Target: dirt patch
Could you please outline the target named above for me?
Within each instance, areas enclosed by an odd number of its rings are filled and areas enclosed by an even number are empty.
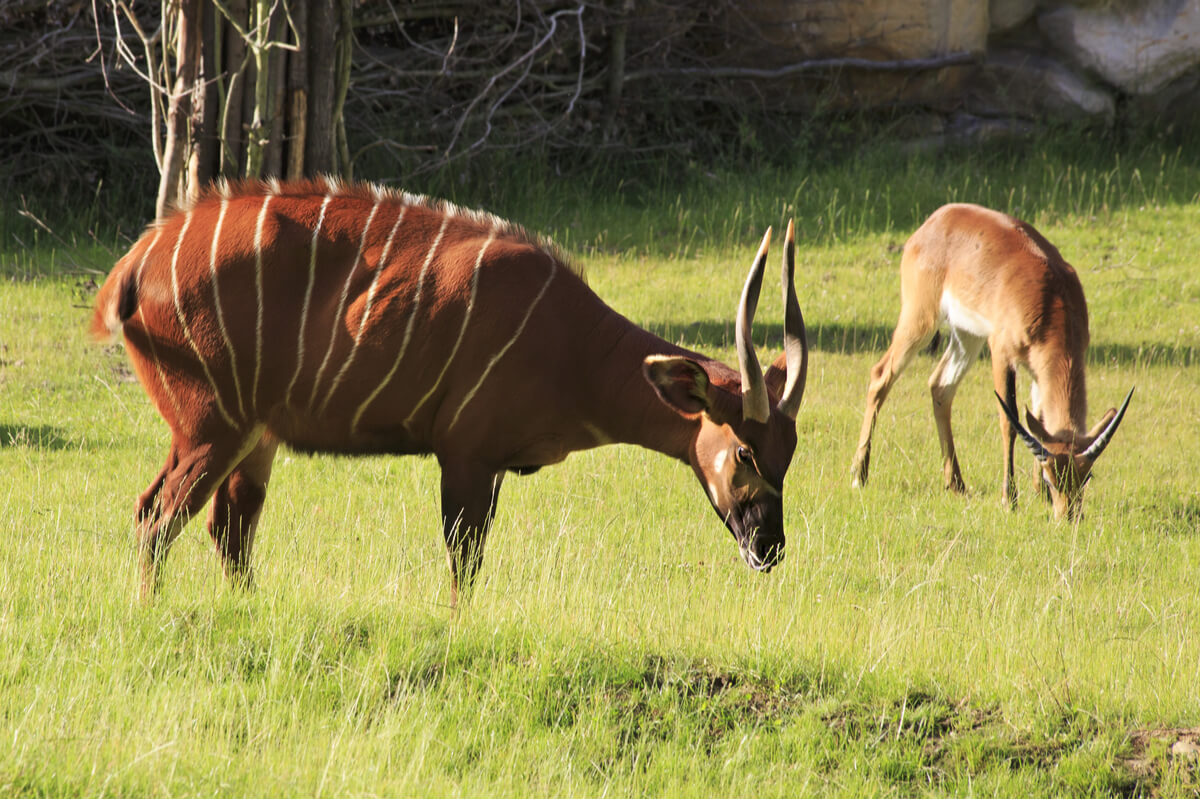
[[[1200,772],[1200,727],[1187,728],[1169,728],[1136,730],[1130,734],[1131,753],[1121,761],[1137,777],[1150,777],[1156,775],[1166,766],[1177,766]]]

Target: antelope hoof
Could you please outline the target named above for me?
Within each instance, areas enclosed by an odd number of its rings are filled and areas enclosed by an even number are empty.
[[[851,468],[852,478],[851,487],[854,489],[861,489],[867,484],[868,476],[868,468],[866,460],[856,459]]]

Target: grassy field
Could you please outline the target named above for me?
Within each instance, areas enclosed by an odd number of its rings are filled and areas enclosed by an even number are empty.
[[[814,350],[786,494],[788,560],[767,577],[747,571],[686,467],[647,451],[616,446],[574,455],[563,465],[506,482],[474,602],[452,616],[431,459],[279,456],[256,547],[257,592],[227,589],[201,523],[192,523],[171,551],[164,594],[149,608],[136,604],[130,509],[166,454],[167,433],[116,348],[98,348],[85,338],[92,290],[141,221],[120,187],[98,192],[81,221],[41,228],[4,207],[0,223],[0,571],[0,795],[1197,795],[1200,765],[1183,751],[1200,733],[1200,491],[1200,164],[1177,151],[1096,152],[1049,146],[1041,150],[937,159],[875,154],[848,163],[741,174],[703,171],[611,187],[601,175],[567,182],[519,172],[491,187],[451,192],[551,234],[579,256],[594,288],[618,310],[665,337],[732,361],[732,322],[739,287],[761,230],[794,214],[802,237],[797,283]],[[926,214],[948,199],[978,201],[1029,218],[1079,270],[1091,308],[1091,418],[1138,386],[1127,419],[1097,468],[1079,525],[1057,524],[1031,488],[1031,459],[1022,451],[1019,509],[1000,507],[1000,449],[988,368],[977,365],[956,399],[956,435],[969,495],[946,494],[925,380],[935,361],[923,355],[897,386],[879,420],[870,487],[852,491],[848,475],[869,367],[882,353],[898,310],[898,248]],[[781,309],[772,288],[759,308],[760,358],[779,348]]]

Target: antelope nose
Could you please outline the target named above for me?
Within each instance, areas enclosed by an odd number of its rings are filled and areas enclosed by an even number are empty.
[[[742,555],[748,566],[759,572],[768,573],[784,559],[784,544],[780,542],[767,543],[756,539],[749,547],[743,548]]]

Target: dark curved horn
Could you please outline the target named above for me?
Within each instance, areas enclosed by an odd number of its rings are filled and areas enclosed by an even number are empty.
[[[805,324],[794,287],[795,255],[795,241],[794,220],[789,220],[786,237],[782,276],[785,309],[784,332],[784,347],[786,359],[787,379],[782,395],[777,407],[790,418],[795,420],[805,390],[808,364],[808,347]]]
[[[1014,410],[1008,406],[998,393],[994,393],[1002,409],[1019,436],[1039,463],[1044,463],[1051,459],[1051,454],[1020,422]]]
[[[765,234],[743,289],[739,306],[736,325],[736,345],[741,375],[743,398],[743,417],[747,420],[766,422],[770,412],[769,397],[761,368],[754,351],[751,333],[752,324],[760,292],[763,272],[771,237],[771,228]]]
[[[1085,451],[1080,456],[1093,463],[1098,458],[1107,446],[1115,433],[1126,411],[1134,391],[1134,386],[1127,395],[1116,415]]]

